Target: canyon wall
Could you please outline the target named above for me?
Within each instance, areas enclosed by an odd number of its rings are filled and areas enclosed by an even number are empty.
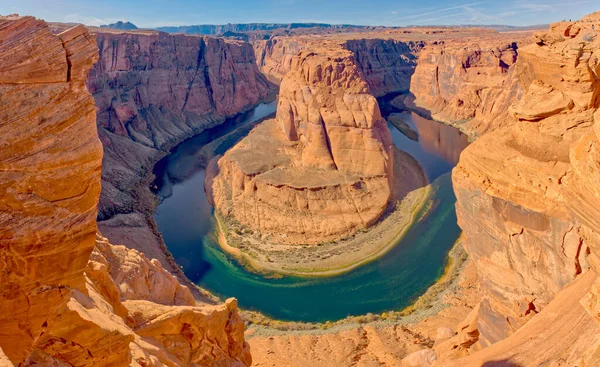
[[[273,37],[268,40],[258,40],[253,42],[259,69],[272,80],[276,82],[281,81],[292,66],[292,60],[301,50],[309,51],[320,48],[324,44],[335,44],[335,47],[342,47],[352,52],[356,62],[370,88],[371,94],[377,97],[394,92],[409,91],[411,77],[415,69],[418,53],[424,46],[426,42],[418,41],[402,41],[390,39],[363,39],[359,38],[346,41],[342,38],[322,39],[312,36],[297,36],[295,37]]]
[[[383,96],[389,93],[400,92],[406,92],[410,90],[411,83],[411,79],[417,65],[417,58],[419,53],[426,43],[422,41],[402,41],[390,39],[359,39],[359,40],[347,40],[344,47],[353,52],[357,63],[363,74],[370,88],[372,94],[377,97]]]
[[[99,209],[100,228],[111,240],[128,244],[167,264],[168,260],[160,247],[153,221],[149,218],[154,210],[154,199],[148,188],[150,182],[143,181],[155,162],[177,143],[252,107],[272,92],[272,86],[257,69],[252,47],[247,43],[204,37],[173,35],[151,31],[124,32],[98,29],[96,35],[100,58],[89,74],[87,85],[96,102],[98,132],[104,147],[102,190]]]
[[[516,66],[519,46],[530,44],[528,33],[513,33],[501,34],[484,30],[478,35],[465,31],[464,35],[447,30],[434,33],[407,30],[405,35],[393,35],[381,33],[347,36],[334,36],[319,38],[302,36],[290,37],[273,37],[268,40],[253,41],[259,69],[274,82],[279,82],[290,69],[293,57],[301,51],[317,48],[324,44],[333,43],[351,51],[369,86],[372,94],[378,97],[391,93],[411,93],[397,97],[395,105],[417,111],[423,116],[454,125],[473,138],[511,123],[508,117],[508,107],[524,94],[518,81]]]
[[[268,40],[259,40],[252,42],[256,58],[257,65],[260,71],[275,83],[279,84],[287,72],[290,71],[292,60],[300,51],[307,50],[314,45],[314,40],[308,37],[274,37]]]
[[[486,134],[466,149],[453,173],[459,223],[465,234],[465,248],[476,264],[484,298],[459,328],[457,337],[446,345],[454,356],[486,348],[468,358],[438,365],[478,366],[485,362],[498,361],[520,365],[539,365],[545,361],[554,361],[562,365],[597,365],[600,361],[598,353],[600,346],[598,315],[598,240],[598,163],[600,159],[597,153],[600,93],[600,12],[578,21],[553,24],[548,32],[535,34],[533,44],[520,48],[516,71],[525,95],[508,108],[512,122],[509,126]]]
[[[469,135],[475,137],[510,123],[508,116],[508,107],[523,95],[523,91],[518,81],[516,66],[519,45],[529,43],[522,36],[511,34],[510,36],[487,40],[484,35],[476,41],[455,41],[428,45],[420,54],[410,85],[411,96],[404,101],[406,106],[417,111],[424,116],[456,126]]]
[[[31,17],[0,17],[0,152],[0,266],[2,273],[0,284],[0,344],[2,365],[37,366],[126,366],[159,366],[226,365],[249,366],[251,362],[248,346],[244,341],[243,324],[234,299],[217,306],[197,306],[189,289],[183,286],[155,260],[151,261],[137,251],[113,245],[97,234],[96,217],[100,192],[102,149],[96,128],[96,112],[93,98],[86,88],[85,78],[98,56],[95,39],[82,25],[56,35],[52,34],[46,23]]]
[[[157,30],[170,33],[198,34],[207,35],[222,35],[231,32],[237,33],[248,32],[286,30],[290,30],[306,28],[315,28],[323,30],[328,29],[351,29],[355,30],[365,28],[370,28],[370,26],[362,26],[338,24],[316,23],[244,23],[242,24],[230,24],[212,25],[208,24],[185,26],[166,26],[156,28]]]
[[[207,184],[216,208],[220,213],[268,236],[276,243],[302,243],[313,244],[343,237],[373,224],[383,213],[390,197],[393,159],[391,136],[374,97],[369,94],[369,88],[351,52],[331,43],[328,47],[317,48],[302,52],[292,58],[290,70],[281,82],[277,118],[262,124],[256,128],[243,140],[219,159],[214,179],[207,174]]]

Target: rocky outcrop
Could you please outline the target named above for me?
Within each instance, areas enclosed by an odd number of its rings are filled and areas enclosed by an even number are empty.
[[[341,48],[322,49],[302,53],[293,59],[291,70],[281,82],[277,119],[266,122],[253,130],[250,135],[219,159],[217,176],[207,178],[207,185],[212,187],[213,199],[216,208],[223,216],[230,217],[279,243],[303,243],[312,244],[342,237],[373,224],[383,214],[391,194],[392,158],[392,145],[391,136],[374,97],[369,94],[368,86],[354,60],[352,53]]]
[[[599,363],[596,351],[599,347],[597,313],[598,229],[597,189],[598,159],[596,150],[598,123],[594,117],[600,105],[600,66],[598,50],[600,40],[592,27],[599,28],[600,23],[592,20],[553,24],[548,32],[535,35],[535,43],[520,49],[516,67],[520,84],[525,92],[522,99],[513,103],[509,110],[514,120],[512,126],[488,133],[466,149],[453,173],[459,223],[465,234],[465,247],[477,266],[484,295],[482,302],[471,314],[456,338],[448,342],[449,349],[468,349],[472,351],[489,347],[467,359],[456,361],[457,366],[478,366],[487,361],[502,361],[525,365],[540,365],[541,361],[560,360],[566,365],[594,365]]]
[[[2,271],[0,313],[0,345],[8,357],[15,362],[23,361],[34,349],[40,335],[44,333],[56,309],[69,301],[71,292],[85,290],[85,282],[82,271],[94,246],[96,227],[96,206],[100,189],[100,176],[102,149],[95,130],[95,113],[93,99],[86,89],[82,71],[98,59],[93,40],[81,26],[55,37],[44,22],[30,17],[9,16],[0,18],[0,90],[0,122],[0,194],[2,198],[0,206],[0,267]]]
[[[426,42],[418,41],[405,41],[390,39],[371,38],[346,40],[333,38],[329,39],[320,39],[313,37],[295,36],[297,37],[274,37],[268,40],[261,40],[253,41],[253,45],[257,58],[257,64],[261,71],[275,82],[281,81],[286,74],[292,67],[292,59],[301,51],[311,51],[327,44],[331,47],[342,47],[352,52],[356,62],[370,88],[370,93],[377,97],[394,92],[405,92],[409,90],[412,75],[415,69],[418,53],[424,46]]]
[[[308,37],[274,37],[268,40],[257,40],[252,43],[255,52],[257,65],[260,71],[270,79],[276,83],[280,83],[284,76],[290,71],[293,59],[299,52],[310,49],[315,43],[314,40]]]
[[[141,252],[121,246],[111,245],[105,238],[98,236],[96,245],[86,269],[86,275],[92,289],[90,293],[97,292],[102,301],[110,305],[117,318],[98,303],[98,308],[113,319],[117,325],[133,336],[133,340],[124,350],[123,354],[140,365],[157,366],[165,365],[182,366],[207,365],[251,366],[251,359],[249,348],[244,339],[244,324],[238,313],[236,299],[229,299],[224,304],[216,306],[196,306],[196,302],[187,287],[180,285],[175,277],[163,269],[157,260],[148,260]]]
[[[514,34],[506,36],[489,40],[483,38],[476,41],[454,41],[426,47],[420,54],[410,85],[411,97],[404,102],[407,106],[431,118],[455,125],[468,134],[475,137],[510,123],[507,112],[510,105],[523,95],[515,70],[519,44],[527,43]]]
[[[99,199],[102,147],[96,131],[94,101],[85,85],[85,76],[98,57],[95,39],[81,25],[54,36],[45,22],[29,17],[0,17],[0,105],[0,229],[0,267],[2,274],[0,285],[0,344],[2,365],[43,366],[134,366],[251,365],[250,355],[243,336],[243,325],[234,299],[218,306],[197,306],[189,290],[183,286],[155,260],[150,261],[139,252],[110,244],[96,233],[97,204]]]
[[[177,270],[163,253],[151,216],[154,210],[154,199],[148,188],[149,182],[144,181],[155,162],[177,143],[223,121],[227,117],[251,108],[272,91],[271,86],[257,69],[252,48],[248,43],[205,37],[173,35],[152,31],[121,32],[102,29],[96,31],[100,59],[89,74],[87,84],[96,102],[98,132],[104,147],[102,190],[99,208],[100,229],[113,241],[125,243],[144,252],[149,256],[156,257],[172,271]]]

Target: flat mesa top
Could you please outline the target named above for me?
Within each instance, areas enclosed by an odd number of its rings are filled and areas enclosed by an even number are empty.
[[[344,42],[353,40],[374,39],[390,39],[398,41],[463,41],[472,39],[480,41],[489,39],[491,41],[502,39],[518,40],[530,37],[536,30],[547,29],[547,26],[522,29],[518,28],[499,32],[489,28],[465,27],[448,27],[385,27],[340,29],[318,28],[302,28],[282,33],[282,30],[266,31],[251,31],[243,33],[285,38],[285,37],[312,39],[321,39],[325,38],[335,42]],[[92,26],[85,26],[93,33],[118,34],[153,35],[157,35],[166,32],[150,29],[141,29],[125,30]],[[78,24],[72,23],[47,22],[53,33],[59,33]],[[224,38],[219,35],[187,34],[179,33],[168,33],[174,35],[192,37],[203,37]]]

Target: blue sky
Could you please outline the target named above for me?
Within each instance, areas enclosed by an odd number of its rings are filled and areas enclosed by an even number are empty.
[[[527,25],[547,23],[567,19],[578,19],[584,15],[600,9],[600,0],[468,0],[460,1],[438,0],[216,0],[173,0],[169,1],[151,0],[140,1],[120,0],[0,0],[0,14],[4,15],[13,13],[36,16],[49,21],[68,22],[78,22],[90,25],[98,25],[121,20],[129,20],[141,27],[155,27],[163,25],[180,25],[266,22],[270,23],[307,22],[342,23],[395,26],[412,25],[459,24],[496,24]]]

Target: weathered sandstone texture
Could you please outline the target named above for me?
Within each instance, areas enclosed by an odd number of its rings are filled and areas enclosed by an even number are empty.
[[[366,81],[370,88],[372,94],[378,97],[394,92],[405,92],[410,90],[411,78],[417,65],[417,56],[426,43],[422,41],[405,41],[389,39],[358,39],[345,41],[344,47],[353,52],[357,63],[364,76]]]
[[[374,97],[369,94],[369,88],[351,53],[343,48],[324,48],[302,53],[293,58],[291,69],[281,83],[277,119],[265,122],[253,130],[250,135],[219,159],[215,180],[207,174],[208,186],[212,186],[213,201],[219,213],[270,237],[273,242],[311,244],[343,237],[373,224],[383,213],[390,197],[393,160],[391,136]]]
[[[310,51],[322,47],[324,43],[331,44],[331,47],[342,47],[353,52],[356,63],[369,87],[371,94],[377,97],[393,92],[409,91],[411,78],[415,68],[418,53],[425,43],[421,41],[405,41],[389,39],[353,39],[347,40],[341,39],[325,40],[314,37],[297,36],[295,37],[274,37],[268,40],[258,40],[252,42],[257,58],[257,64],[261,71],[275,82],[280,82],[286,74],[292,67],[292,59],[301,51]]]
[[[143,251],[149,256],[156,257],[174,272],[163,253],[151,216],[154,200],[144,179],[156,161],[177,143],[221,122],[226,118],[250,108],[267,96],[273,89],[256,67],[252,46],[246,43],[206,37],[175,35],[151,31],[125,31],[97,30],[96,35],[100,59],[89,74],[87,85],[95,100],[99,135],[104,147],[101,197],[99,207],[100,228],[109,239]]]
[[[293,58],[300,52],[310,49],[315,41],[307,37],[273,37],[272,39],[266,40],[259,40],[252,42],[255,53],[257,66],[261,72],[275,82],[280,83],[283,78],[291,68]]]
[[[155,260],[150,261],[138,251],[110,245],[107,240],[97,235],[96,216],[100,192],[102,147],[96,131],[94,101],[85,85],[85,76],[98,57],[95,40],[84,27],[78,26],[54,36],[45,22],[29,17],[0,17],[0,266],[2,273],[0,283],[0,360],[3,365],[36,366],[247,366],[251,364],[249,350],[243,336],[244,328],[234,299],[217,306],[197,306],[188,288],[184,287]]]
[[[518,36],[511,35],[498,39],[488,40],[484,38],[473,41],[457,41],[427,46],[420,54],[410,85],[411,96],[403,102],[409,107],[428,117],[457,126],[469,135],[477,136],[510,123],[507,117],[508,106],[522,96],[523,92],[515,72],[518,50],[517,42],[524,43]]]
[[[11,16],[0,18],[0,185],[0,266],[2,273],[0,296],[0,345],[8,357],[15,362],[23,361],[34,349],[38,338],[50,325],[48,320],[54,316],[56,308],[68,302],[72,291],[86,289],[82,271],[94,246],[96,227],[95,221],[97,200],[100,190],[100,176],[102,149],[95,130],[95,113],[93,100],[85,86],[84,72],[98,59],[94,41],[81,26],[57,36],[53,35],[43,21],[28,17]]]
[[[525,366],[540,366],[548,361],[567,366],[600,365],[600,344],[598,316],[598,248],[599,244],[598,179],[600,158],[597,153],[600,94],[600,20],[597,13],[578,22],[564,22],[551,25],[550,31],[534,35],[534,44],[520,48],[516,71],[525,95],[508,109],[513,119],[512,125],[486,134],[466,149],[453,173],[459,223],[465,234],[465,247],[477,267],[484,298],[458,329],[458,335],[436,348],[439,366],[479,366],[492,361]],[[451,364],[446,359],[483,349],[470,357]]]

